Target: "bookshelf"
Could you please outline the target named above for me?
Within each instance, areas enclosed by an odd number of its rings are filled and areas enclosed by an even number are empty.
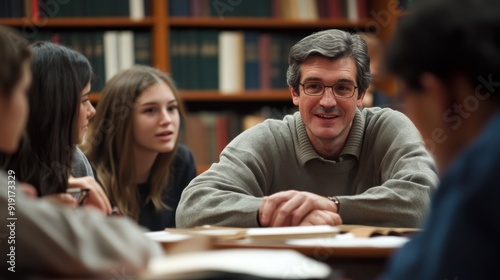
[[[29,25],[33,25],[39,28],[72,27],[82,28],[83,27],[87,28],[96,27],[104,28],[127,27],[151,27],[153,24],[153,18],[150,17],[139,20],[131,20],[130,18],[122,17],[105,18],[97,17],[87,17],[83,18],[55,18],[36,20],[25,18],[20,19],[18,18],[0,18],[0,24],[16,27],[21,27]]]
[[[370,31],[377,35],[383,42],[387,42],[391,35],[396,21],[400,14],[404,13],[399,7],[399,0],[331,0],[339,2],[352,1],[365,3],[366,16],[355,20],[343,17],[331,18],[320,18],[304,20],[288,18],[262,17],[231,17],[229,12],[222,17],[199,16],[169,16],[169,0],[139,0],[144,1],[149,7],[143,18],[135,19],[126,16],[72,17],[38,18],[34,17],[0,18],[0,24],[11,26],[22,30],[26,28],[34,28],[41,31],[74,31],[78,32],[112,30],[129,30],[145,32],[150,34],[150,53],[152,66],[166,72],[176,71],[175,62],[171,56],[172,48],[175,44],[175,33],[191,30],[198,30],[202,32],[209,30],[223,31],[262,32],[274,34],[286,33],[291,34],[297,33],[307,35],[316,31],[332,28],[336,28],[354,31]],[[181,95],[188,112],[194,114],[206,110],[224,114],[229,110],[251,112],[271,104],[278,107],[277,111],[286,113],[287,108],[294,108],[288,91],[284,85],[280,88],[252,89],[244,89],[228,94],[223,94],[217,89],[181,88]],[[385,91],[390,93],[394,91],[395,85],[393,81],[387,81]],[[100,96],[98,92],[93,92],[90,97],[92,103],[98,103]],[[207,169],[210,163],[197,160],[200,166],[200,171]],[[24,0],[25,4],[43,0]],[[226,141],[233,139],[230,134]],[[215,136],[209,133],[208,137]],[[312,2],[315,0],[306,0]]]
[[[167,21],[170,27],[198,27],[202,26],[205,28],[232,28],[255,29],[272,29],[276,28],[285,29],[309,29],[316,30],[330,28],[334,27],[339,28],[346,28],[351,29],[364,27],[371,20],[367,19],[361,19],[354,22],[346,19],[320,19],[312,21],[311,20],[307,21],[294,19],[281,19],[271,18],[269,19],[256,17],[238,18],[233,18],[227,17],[222,20],[215,18],[199,18],[177,17],[172,17]]]

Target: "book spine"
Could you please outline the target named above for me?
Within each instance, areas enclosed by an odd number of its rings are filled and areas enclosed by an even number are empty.
[[[262,33],[259,37],[259,46],[258,50],[259,62],[260,86],[261,90],[269,90],[271,87],[271,35],[267,33]]]
[[[244,59],[245,67],[245,90],[255,90],[260,88],[259,62],[259,51],[258,49],[259,33],[255,31],[249,31],[244,34],[245,45],[244,48],[245,61]]]
[[[134,47],[134,33],[131,31],[120,31],[118,34],[118,59],[119,57],[118,63],[119,67],[118,68],[119,71],[130,68],[135,64]]]
[[[144,18],[145,16],[144,5],[144,1],[142,0],[129,0],[130,14],[130,18],[134,20],[139,20]]]
[[[170,16],[181,16],[185,17],[190,16],[190,9],[191,11],[190,5],[190,1],[186,0],[169,0],[169,7],[168,5]]]
[[[40,4],[38,0],[31,0],[30,5],[31,3],[31,17],[33,21],[38,21],[40,18]]]
[[[112,77],[119,71],[118,52],[118,31],[105,31],[104,34],[104,47],[105,69],[105,76],[107,81]]]
[[[199,48],[200,56],[199,67],[196,68],[200,71],[200,89],[206,89],[216,90],[219,88],[218,79],[219,66],[218,63],[218,30],[205,30],[200,32],[200,50]]]
[[[151,55],[152,51],[151,44],[151,36],[149,32],[135,32],[134,35],[134,50],[135,64],[147,65],[149,66],[153,65]]]
[[[243,91],[244,85],[243,78],[244,80],[244,64],[243,59],[244,37],[242,32],[236,31],[223,31],[219,33],[219,90],[224,94],[229,94]]]

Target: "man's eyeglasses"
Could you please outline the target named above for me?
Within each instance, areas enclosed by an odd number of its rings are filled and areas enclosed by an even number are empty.
[[[354,95],[355,91],[358,87],[350,83],[346,82],[341,82],[334,84],[330,86],[327,86],[320,82],[312,81],[303,83],[299,83],[304,89],[304,93],[311,96],[321,96],[325,92],[325,88],[331,87],[335,97],[344,98],[349,98]]]

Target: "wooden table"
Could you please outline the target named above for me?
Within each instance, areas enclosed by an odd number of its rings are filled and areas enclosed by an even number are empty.
[[[314,246],[293,245],[282,243],[278,244],[268,243],[252,243],[237,241],[218,241],[213,245],[215,249],[248,248],[283,249],[293,249],[319,261],[324,262],[330,265],[332,269],[342,272],[345,278],[354,280],[363,279],[376,279],[383,271],[389,257],[397,248],[358,247],[336,247]]]

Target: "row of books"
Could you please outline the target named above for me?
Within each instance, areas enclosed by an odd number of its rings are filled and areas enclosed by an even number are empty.
[[[151,50],[151,37],[149,32],[136,32],[125,30],[126,31],[84,32],[44,32],[34,33],[33,36],[26,36],[31,42],[38,41],[49,41],[63,45],[80,52],[89,59],[93,67],[97,77],[92,87],[92,91],[98,91],[102,89],[107,80],[121,70],[129,68],[135,64],[152,65]]]
[[[192,17],[254,17],[277,18],[308,20],[314,20],[322,18],[345,18],[353,20],[368,18],[367,0],[263,0],[241,1],[215,0],[169,0],[169,13],[171,16]]]
[[[227,31],[200,29],[172,29],[171,34],[171,70],[179,88],[184,89],[203,89],[218,90],[222,93],[234,93],[250,90],[283,89],[287,88],[286,77],[287,61],[290,48],[301,38],[303,34],[269,33],[254,31]]]
[[[133,19],[141,19],[150,14],[151,8],[150,6],[151,0],[76,0],[66,1],[44,0],[0,0],[0,17],[11,17],[16,18],[25,17],[33,19],[46,18],[79,17],[129,17]]]
[[[219,155],[229,142],[243,131],[269,118],[282,119],[286,113],[291,113],[297,109],[293,108],[286,108],[286,110],[279,110],[275,108],[264,106],[260,111],[253,114],[243,114],[232,111],[224,111],[220,112],[204,111],[187,114],[184,120],[180,141],[188,146],[193,153],[197,165],[203,166],[209,165],[219,160]]]

